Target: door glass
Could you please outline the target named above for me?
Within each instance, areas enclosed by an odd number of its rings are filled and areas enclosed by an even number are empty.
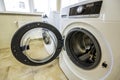
[[[56,50],[57,46],[57,40],[55,35],[49,30],[45,28],[34,28],[30,30],[25,33],[22,38],[20,44],[20,46],[22,49],[23,54],[27,56],[27,58],[33,62],[34,62],[38,63],[42,61],[43,62],[51,58],[54,54]]]

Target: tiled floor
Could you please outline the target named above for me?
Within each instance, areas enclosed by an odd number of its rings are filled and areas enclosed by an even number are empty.
[[[13,57],[10,49],[4,49],[0,50],[0,80],[67,80],[65,76],[61,70],[58,63],[58,59],[55,60],[49,64],[42,66],[30,66],[24,65],[20,63]]]

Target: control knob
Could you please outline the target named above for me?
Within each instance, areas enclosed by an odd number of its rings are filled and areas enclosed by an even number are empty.
[[[83,9],[83,6],[79,6],[77,9],[77,13],[80,14],[78,13],[82,13]]]

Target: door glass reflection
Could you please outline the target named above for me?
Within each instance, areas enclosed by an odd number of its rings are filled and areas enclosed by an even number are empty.
[[[23,37],[22,38],[21,42],[20,43],[21,48],[24,54],[25,55],[32,61],[36,62],[40,63],[38,62],[47,60],[53,56],[55,52],[57,44],[57,40],[55,35],[50,30],[43,28],[35,28],[33,29],[32,29],[25,33]]]

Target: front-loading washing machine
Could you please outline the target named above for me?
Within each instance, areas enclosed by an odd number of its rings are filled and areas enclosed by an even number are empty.
[[[98,0],[86,0],[88,1],[81,2],[74,5],[72,5],[62,9],[61,14],[61,31],[63,35],[63,38],[65,38],[65,48],[63,48],[63,50],[60,55],[60,66],[68,78],[70,80],[120,80],[119,73],[120,75],[120,68],[119,70],[120,65],[119,58],[120,57],[118,49],[119,50],[120,49],[119,44],[120,36],[120,15],[119,4],[118,4],[120,1],[116,0],[102,0],[104,1]]]
[[[120,38],[119,34],[120,26],[119,28],[120,22],[120,16],[119,3],[120,1],[116,0],[88,0],[90,1],[86,1],[75,4],[62,9],[61,16],[61,34],[55,27],[50,24],[42,22],[35,22],[24,25],[24,26],[17,30],[12,39],[11,44],[11,49],[14,56],[17,60],[24,64],[33,66],[37,66],[46,64],[52,61],[60,54],[60,59],[59,63],[61,68],[69,80],[114,80],[112,79],[118,80],[120,79],[119,75],[120,71],[119,66],[120,68],[119,56],[120,58],[119,49],[119,42]],[[54,46],[49,46],[52,44]],[[45,49],[48,48],[50,49]]]

